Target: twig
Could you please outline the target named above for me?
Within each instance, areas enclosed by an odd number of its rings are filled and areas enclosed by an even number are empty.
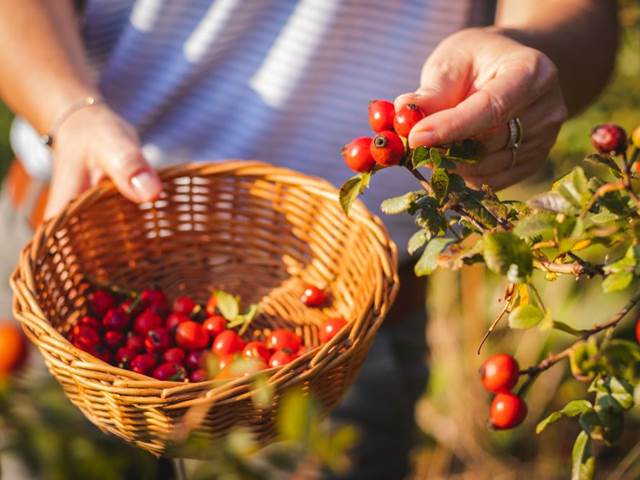
[[[597,265],[591,264],[572,254],[570,255],[577,260],[569,263],[557,263],[541,258],[534,259],[534,265],[542,270],[546,270],[548,272],[577,276],[584,276],[592,277],[596,275],[603,275],[604,273],[601,265]]]
[[[477,350],[477,354],[479,355],[484,344],[490,335],[495,329],[500,321],[508,310],[509,306],[509,301],[506,300],[505,306],[497,317],[492,323],[486,332],[481,341],[479,345]]]
[[[434,193],[433,189],[431,185],[427,179],[416,169],[412,168],[408,166],[406,167],[419,182],[424,189],[429,195],[433,195]]]

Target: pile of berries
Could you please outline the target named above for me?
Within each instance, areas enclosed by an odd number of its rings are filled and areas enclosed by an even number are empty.
[[[521,397],[511,391],[516,384],[520,374],[518,362],[510,355],[501,353],[493,355],[485,361],[480,370],[481,380],[486,390],[496,394],[491,403],[490,409],[489,422],[493,429],[509,429],[518,426],[525,418],[527,414],[527,406]]]
[[[280,328],[272,330],[268,335],[246,341],[240,333],[245,323],[224,316],[219,304],[217,292],[213,292],[206,305],[200,305],[187,295],[178,297],[170,304],[166,295],[160,289],[150,289],[121,295],[110,289],[97,289],[89,294],[89,314],[81,318],[68,333],[68,339],[77,347],[112,365],[166,381],[204,381],[210,379],[227,379],[250,375],[263,369],[280,367],[289,363],[305,352],[306,348],[300,336],[290,329]],[[321,342],[327,342],[347,323],[343,318],[328,319],[321,328],[319,335]],[[309,306],[323,306],[328,300],[328,293],[315,287],[308,287],[301,301]],[[222,292],[228,298],[236,298]]]
[[[372,171],[375,166],[382,168],[400,164],[406,154],[406,140],[411,130],[425,115],[418,105],[408,104],[396,112],[393,103],[385,100],[374,100],[369,102],[368,110],[369,122],[372,129],[376,134],[373,138],[369,137],[359,137],[353,140],[342,148],[342,155],[348,167],[355,172],[364,173]]]

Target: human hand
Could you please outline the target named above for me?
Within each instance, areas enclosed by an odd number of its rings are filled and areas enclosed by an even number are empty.
[[[111,178],[120,192],[129,199],[135,202],[151,201],[160,194],[162,187],[159,177],[143,157],[138,137],[133,127],[105,105],[100,104],[77,111],[63,123],[57,133],[53,151],[54,167],[45,219],[59,212],[68,201],[105,177]]]
[[[395,101],[396,110],[411,102],[420,106],[427,115],[412,130],[409,137],[410,146],[435,146],[470,138],[480,140],[487,147],[488,155],[476,165],[460,165],[457,170],[474,188],[486,183],[496,189],[501,189],[524,179],[542,167],[562,125],[568,114],[560,87],[557,69],[551,60],[541,52],[510,39],[494,28],[464,30],[450,36],[439,45],[423,66],[419,88],[415,92],[401,95]],[[514,117],[520,117],[524,133],[522,142],[513,159],[510,149],[505,148],[509,138],[507,122]]]

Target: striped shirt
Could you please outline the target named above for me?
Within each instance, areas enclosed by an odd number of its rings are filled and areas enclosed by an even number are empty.
[[[445,36],[478,21],[479,1],[464,0],[87,0],[83,13],[82,31],[88,55],[97,73],[101,91],[108,104],[136,127],[142,140],[145,156],[155,167],[178,162],[234,158],[257,159],[325,178],[337,185],[352,175],[340,160],[340,146],[352,138],[368,134],[367,101],[376,98],[393,98],[418,86],[421,67],[431,51]],[[31,126],[17,118],[11,136],[14,149],[32,175],[48,178],[51,164],[48,151],[39,145]],[[415,188],[412,178],[399,168],[377,173],[372,190],[363,196],[366,203],[378,214],[381,199]],[[403,252],[406,240],[415,228],[408,217],[395,216],[384,219]]]

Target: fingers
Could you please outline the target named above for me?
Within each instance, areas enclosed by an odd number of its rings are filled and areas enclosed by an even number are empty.
[[[89,176],[86,168],[72,169],[69,171],[64,171],[58,164],[54,171],[50,186],[44,218],[48,219],[60,212],[62,209],[70,200],[84,191],[89,187]]]

